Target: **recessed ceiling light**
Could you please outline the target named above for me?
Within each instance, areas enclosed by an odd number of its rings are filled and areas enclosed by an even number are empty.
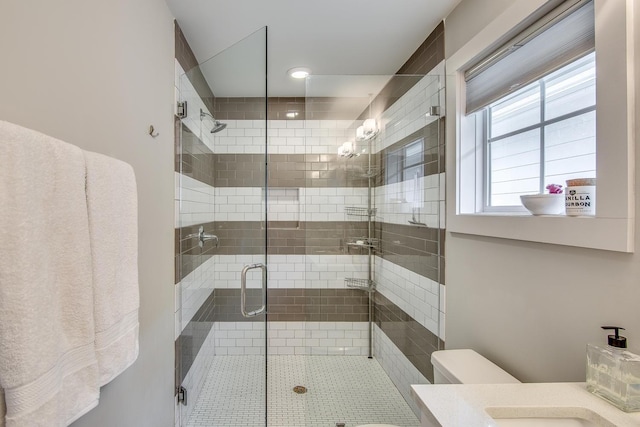
[[[304,67],[296,67],[288,70],[287,74],[292,77],[298,79],[303,79],[309,76],[311,72],[312,71],[308,68]]]

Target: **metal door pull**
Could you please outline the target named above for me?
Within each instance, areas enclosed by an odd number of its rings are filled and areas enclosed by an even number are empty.
[[[241,273],[241,312],[244,317],[253,317],[266,312],[266,293],[267,273],[267,269],[266,265],[259,263],[255,264],[245,265]],[[248,271],[257,268],[262,269],[262,305],[259,309],[248,312],[246,308],[246,276]]]

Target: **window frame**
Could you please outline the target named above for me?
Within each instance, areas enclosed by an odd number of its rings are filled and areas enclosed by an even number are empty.
[[[450,232],[625,252],[634,252],[635,199],[634,194],[635,172],[635,149],[634,128],[635,124],[634,45],[634,0],[609,1],[595,0],[596,90],[596,164],[598,183],[596,190],[597,208],[595,217],[534,216],[521,212],[483,212],[483,154],[480,130],[482,126],[472,116],[464,116],[464,69],[497,45],[545,4],[546,0],[516,0],[512,5],[446,60],[447,78],[447,109],[452,119],[447,121],[446,137],[448,142],[447,163],[447,223]]]
[[[540,152],[539,165],[540,170],[538,190],[541,194],[545,192],[546,151],[545,142],[545,129],[550,126],[582,115],[587,113],[596,111],[596,104],[576,110],[548,119],[546,118],[547,92],[545,78],[558,70],[554,70],[537,80],[519,89],[523,91],[535,85],[538,85],[537,91],[539,95],[539,118],[537,122],[499,135],[494,137],[490,137],[492,132],[491,125],[491,109],[498,103],[518,95],[520,91],[513,92],[473,114],[482,114],[483,128],[484,169],[483,178],[484,182],[483,207],[482,212],[518,212],[523,213],[527,211],[520,205],[507,205],[491,206],[491,199],[491,143],[497,141],[534,130],[539,130],[539,148]],[[568,67],[582,60],[595,52],[590,52],[561,68]]]

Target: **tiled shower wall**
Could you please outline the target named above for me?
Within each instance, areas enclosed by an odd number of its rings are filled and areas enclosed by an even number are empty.
[[[187,387],[192,403],[202,387],[200,380],[215,355],[253,355],[265,350],[265,333],[263,324],[239,317],[239,276],[243,265],[265,261],[264,246],[264,156],[257,153],[264,149],[264,131],[256,131],[256,120],[229,120],[227,129],[212,137],[196,118],[188,117],[182,121],[180,138],[182,142],[176,163],[176,345],[179,365],[177,383]],[[335,153],[299,154],[300,141],[295,132],[301,122],[269,121],[273,128],[269,134],[285,140],[277,154],[269,154],[269,229],[268,252],[269,276],[269,351],[274,354],[365,355],[368,347],[367,335],[368,301],[364,293],[344,287],[344,277],[366,277],[366,257],[359,250],[347,251],[344,242],[349,236],[360,236],[365,233],[364,222],[348,220],[343,211],[344,205],[360,205],[366,202],[365,182],[355,178],[347,188],[345,164],[339,162]],[[329,123],[316,121],[317,129],[304,128],[306,132],[323,135],[327,147],[345,139],[351,121],[333,120]],[[186,98],[192,112],[207,108],[188,79],[183,79],[176,88],[182,99]],[[220,238],[220,247],[214,247],[210,241],[200,247],[192,236],[201,227]],[[259,278],[249,276],[249,306],[258,301]],[[182,419],[186,419],[192,406],[179,407]],[[177,63],[178,74],[183,72]]]
[[[380,250],[375,257],[375,278],[377,285],[374,319],[376,324],[374,342],[376,357],[415,412],[419,413],[410,396],[410,384],[433,382],[433,370],[429,357],[433,351],[444,348],[444,238],[445,234],[444,211],[444,123],[446,111],[444,101],[444,25],[440,24],[397,74],[429,74],[425,77],[393,78],[372,103],[372,108],[382,126],[381,134],[376,138],[377,163],[382,168],[376,183],[375,195],[376,217],[376,236],[380,241]],[[422,140],[421,170],[417,177],[412,173],[393,180],[394,171],[388,162],[410,145]],[[430,106],[438,106],[439,110],[431,111]],[[410,221],[424,224],[415,226]]]
[[[226,123],[228,128],[212,136],[194,113],[182,122],[182,146],[176,161],[176,291],[176,336],[177,353],[181,354],[182,375],[176,380],[189,388],[191,398],[197,396],[201,375],[215,354],[255,354],[265,347],[264,325],[238,317],[239,272],[245,264],[264,261],[264,199],[268,196],[269,239],[268,246],[269,282],[269,350],[274,354],[319,354],[364,355],[367,349],[367,302],[365,293],[344,287],[344,277],[366,278],[366,255],[345,245],[346,238],[366,235],[366,223],[345,215],[344,206],[367,206],[367,181],[356,173],[366,167],[366,155],[346,160],[336,155],[338,145],[354,136],[354,129],[360,122],[331,113],[331,107],[342,100],[313,100],[313,108],[302,98],[269,99],[269,131],[264,131],[264,100],[247,98],[216,98],[202,86],[197,73],[189,72],[191,79],[176,80],[177,97],[188,100],[190,111],[207,110]],[[444,74],[440,61],[443,26],[438,27],[400,71],[421,74],[431,70],[430,76],[393,79],[380,98],[373,102],[382,129],[374,147],[374,162],[382,171],[375,180],[374,203],[378,210],[375,220],[375,236],[382,242],[374,260],[377,291],[375,298],[375,355],[406,398],[409,384],[433,379],[429,353],[444,346],[444,279],[441,275],[444,259],[444,150],[440,119],[424,117],[429,105],[442,105],[443,80],[432,76]],[[424,138],[424,176],[387,184],[385,163],[388,154],[418,139]],[[185,236],[196,233],[199,225],[221,238],[219,249],[207,242],[202,249]],[[264,136],[268,137],[269,193],[264,195]],[[409,225],[419,201],[418,219],[429,227]],[[300,114],[293,120],[285,120],[285,113],[294,110]],[[250,292],[260,285],[257,278],[249,278]],[[176,76],[185,76],[181,64],[176,61]],[[183,418],[188,416],[189,407],[181,408]],[[419,191],[421,200],[409,201]]]

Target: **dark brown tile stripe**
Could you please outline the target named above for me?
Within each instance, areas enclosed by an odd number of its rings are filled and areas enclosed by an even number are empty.
[[[217,222],[211,223],[213,226],[213,234],[219,237],[220,241],[219,247],[216,249],[216,253],[225,255],[252,254],[265,254],[265,248],[266,231],[263,223],[259,221],[226,221],[224,222]]]
[[[267,115],[268,105],[264,97],[245,97],[227,98],[216,98],[213,114],[218,120],[264,120],[271,117]]]
[[[444,348],[444,342],[380,293],[376,291],[374,307],[374,320],[380,328],[408,359],[429,381],[433,383],[433,367],[430,361],[431,352]]]
[[[368,294],[362,291],[353,289],[271,289],[268,294],[268,321],[302,321],[363,322],[368,321]]]
[[[306,119],[311,120],[353,120],[360,116],[363,110],[363,106],[368,104],[369,100],[357,97],[306,97]]]
[[[271,120],[305,120],[306,102],[305,97],[270,97],[268,100],[268,118]],[[288,113],[294,113],[294,117],[287,116]]]
[[[359,249],[352,249],[345,244],[350,238],[366,236],[367,232],[367,226],[366,222],[358,221],[351,221],[337,222],[327,221],[325,222],[305,222],[301,223],[301,227],[304,231],[306,254],[359,254]],[[279,253],[285,252],[286,248],[279,247]]]
[[[396,74],[426,74],[445,58],[444,46],[444,22],[440,22],[438,25],[405,63],[400,68]]]
[[[380,166],[380,174],[377,175],[374,181],[374,186],[380,186],[385,185],[387,168],[386,161],[389,153],[396,151],[420,138],[424,139],[423,163],[424,167],[424,176],[428,176],[445,172],[445,164],[443,151],[445,146],[444,141],[444,117],[440,121],[433,122],[419,130],[386,148],[377,153],[375,159],[375,164]]]
[[[352,289],[269,289],[267,297],[268,308],[267,321],[282,321],[361,322],[368,321],[368,295],[363,291]],[[236,322],[251,321],[262,321],[264,318],[244,318],[240,312],[240,289],[215,289],[215,321],[232,321]],[[261,306],[261,291],[256,289],[248,289],[247,294],[247,309],[251,310]]]
[[[291,188],[310,187],[314,188],[343,187],[352,187],[361,188],[368,186],[368,181],[362,174],[367,168],[367,156],[361,156],[346,160],[335,154],[269,154],[266,158],[268,165],[268,184],[270,188]],[[184,126],[180,126],[182,145],[176,145],[176,171],[215,187],[263,187],[265,183],[265,156],[258,154],[215,154],[194,134]],[[424,162],[426,175],[445,172],[444,149],[444,118],[438,122],[434,122],[378,153],[374,157],[374,164],[382,167],[382,173],[378,174],[373,184],[377,186],[385,184],[385,164],[387,154],[422,137],[425,142]]]
[[[186,71],[190,70],[195,67],[198,66],[198,62],[181,29],[178,23],[174,19],[174,30],[175,52],[175,57],[183,69]]]
[[[208,335],[213,325],[214,319],[214,311],[215,305],[214,292],[209,296],[205,301],[192,319],[183,330],[175,342],[176,353],[176,385],[181,384],[192,365],[196,357]]]
[[[354,157],[350,159],[345,159],[340,157],[336,154],[304,154],[304,160],[305,174],[304,186],[313,188],[344,187],[353,187],[360,188],[368,186],[368,179],[362,175],[367,170],[368,162],[366,156]]]
[[[229,98],[215,97],[214,117],[221,120],[263,120],[266,116],[271,120],[347,120],[357,118],[362,111],[362,98],[312,97],[269,97],[265,106],[264,98],[231,97]],[[291,113],[295,113],[294,117],[287,116]]]
[[[177,173],[178,172],[211,186],[215,186],[215,156],[211,150],[194,134],[185,126],[181,126],[181,136],[180,153]]]
[[[380,222],[376,222],[374,226],[374,235],[380,242],[381,251],[378,255],[384,259],[437,282],[444,284],[444,276],[439,274],[442,269],[438,267],[442,260],[445,230],[421,227]]]
[[[269,154],[266,160],[268,164],[268,184],[270,188],[333,187],[367,187],[367,179],[361,176],[362,172],[366,168],[367,160],[364,155],[347,161],[336,154]],[[219,187],[263,187],[265,183],[265,156],[258,154],[214,154],[214,186]]]
[[[213,167],[214,177],[214,182],[216,187],[265,187],[265,181],[266,160],[265,155],[257,154],[214,154],[214,163]]]
[[[181,168],[181,151],[182,151],[180,142],[181,138],[182,128],[182,124],[181,119],[174,115],[174,171],[180,172]]]
[[[244,254],[264,254],[265,232],[263,222],[239,221],[202,223],[205,232],[217,235],[220,240],[219,248],[214,248],[212,240],[205,242],[202,248],[198,245],[198,239],[187,236],[197,234],[200,224],[181,228],[175,230],[176,275],[175,284],[215,254],[235,255]],[[379,222],[374,222],[374,237],[380,240],[380,249],[377,253],[380,257],[444,285],[444,258],[445,230]],[[269,222],[268,242],[267,253],[283,255],[326,254],[359,254],[358,249],[350,249],[345,243],[349,238],[365,236],[367,232],[366,222],[354,221],[328,222],[300,222],[298,228],[290,228],[296,224],[285,222]]]
[[[182,67],[191,83],[202,100],[210,111],[214,111],[214,106],[215,98],[201,71],[196,58],[183,33],[177,22],[178,21],[174,21],[175,38],[175,57]]]
[[[202,247],[199,246],[198,239],[190,236],[198,233],[199,226],[204,226],[204,233],[216,234],[213,223],[205,223],[174,229],[175,253],[175,277],[174,279],[176,284],[206,261],[217,252],[212,241],[206,241]]]
[[[265,238],[264,222],[255,221],[225,221],[223,222],[213,222],[184,227],[175,230],[176,254],[175,283],[177,283],[215,254],[233,255],[264,254]],[[269,222],[267,253],[283,255],[326,254],[359,254],[359,249],[350,249],[345,243],[349,238],[365,236],[367,232],[366,223],[361,221],[328,222],[298,222]],[[204,226],[204,232],[217,235],[221,244],[215,249],[212,241],[205,242],[202,248],[198,245],[198,239],[189,236],[197,233],[200,225]]]
[[[194,134],[185,126],[181,126],[182,145],[176,145],[176,171],[215,187],[263,187],[265,182],[265,156],[258,154],[215,154]],[[366,155],[346,160],[334,154],[269,154],[266,159],[269,168],[268,184],[270,188],[292,188],[311,187],[316,188],[341,187],[352,187],[360,188],[368,186],[368,180],[361,175],[367,168]],[[425,143],[424,162],[426,175],[445,172],[443,133],[440,128],[444,126],[444,119],[429,125],[376,154],[374,158],[374,164],[382,166],[382,173],[376,177],[374,186],[384,185],[386,155],[423,136]]]
[[[217,97],[215,103],[214,110],[214,116],[220,120],[263,120],[268,117],[271,120],[305,120],[305,106],[306,102],[304,97],[269,97],[265,106],[265,97]],[[289,113],[294,113],[293,117],[286,116]]]

